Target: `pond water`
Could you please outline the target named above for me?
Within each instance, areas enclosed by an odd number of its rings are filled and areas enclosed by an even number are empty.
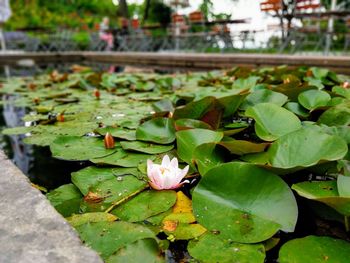
[[[92,164],[91,162],[69,161],[60,160],[52,157],[49,147],[40,147],[23,143],[24,135],[14,135],[8,136],[0,134],[0,147],[13,162],[17,166],[28,176],[33,183],[46,188],[48,190],[52,190],[62,185],[71,183],[71,173],[79,170]],[[332,221],[327,221],[319,217],[310,209],[305,200],[297,195],[296,196],[299,213],[295,231],[289,234],[279,231],[274,237],[275,241],[280,240],[279,244],[272,249],[266,252],[266,257],[265,262],[277,262],[278,254],[280,247],[287,241],[292,239],[309,235],[325,235],[339,238],[349,241],[349,236],[344,230],[343,224]],[[7,103],[0,107],[0,131],[6,127],[27,126],[21,119],[28,113],[28,109],[21,107],[15,107],[12,103]],[[170,242],[169,248],[166,252],[166,256],[167,262],[192,262],[187,250],[188,241]],[[292,172],[283,180],[290,186],[301,181],[310,181],[314,179],[320,179],[309,170],[305,170],[294,174]],[[16,98],[10,96],[4,95],[1,99],[8,102]],[[242,140],[246,136],[249,140],[249,134],[246,132],[235,138]],[[184,187],[182,190],[187,196],[191,196],[190,188]],[[166,240],[167,236],[162,232],[156,236],[161,239]],[[33,74],[36,71],[23,72],[21,71],[19,75]],[[268,242],[274,242],[272,239]],[[191,189],[194,185],[190,185]]]

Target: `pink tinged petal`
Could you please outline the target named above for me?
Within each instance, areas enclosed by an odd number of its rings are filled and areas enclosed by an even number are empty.
[[[168,167],[170,163],[170,159],[168,155],[165,155],[162,160],[162,162],[161,166],[166,167]]]
[[[178,161],[176,157],[175,157],[171,160],[170,165],[171,167],[169,168],[177,169],[178,167]]]
[[[182,185],[186,183],[190,183],[189,180],[186,180],[182,182],[173,186],[172,188],[169,188],[169,190],[172,189],[176,189],[182,187]]]
[[[152,182],[149,182],[149,184],[153,189],[158,190],[162,190],[162,188],[156,184]]]

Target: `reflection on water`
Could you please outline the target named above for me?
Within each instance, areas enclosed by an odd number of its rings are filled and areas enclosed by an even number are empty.
[[[12,156],[10,157],[15,165],[27,175],[29,171],[33,162],[33,148],[31,145],[27,145],[23,143],[24,135],[20,135],[16,136],[9,136]],[[4,122],[5,126],[11,128],[24,125],[22,119],[26,113],[25,108],[21,107],[16,107],[11,103],[6,103],[3,107],[3,114]],[[5,95],[3,97],[3,101],[12,101],[16,98]]]
[[[63,184],[70,183],[70,173],[79,170],[86,166],[86,162],[72,162],[60,160],[51,157],[51,153],[48,147],[38,147],[31,145],[24,144],[23,141],[26,135],[14,135],[8,136],[4,135],[0,135],[0,147],[5,153],[22,172],[28,176],[33,183],[43,186],[49,189],[53,189]],[[2,108],[2,114],[0,114],[0,130],[6,127],[15,127],[24,125],[22,118],[26,113],[26,109],[22,107],[15,107],[11,102],[15,97],[3,96],[3,100],[7,102]]]
[[[51,153],[48,147],[41,147],[24,144],[23,139],[27,136],[23,135],[13,135],[9,136],[1,134],[1,130],[7,127],[15,127],[24,125],[22,118],[27,113],[27,109],[23,107],[15,107],[11,102],[16,98],[13,96],[4,95],[1,100],[5,102],[2,107],[0,103],[0,149],[4,151],[5,153],[22,172],[28,176],[33,183],[46,187],[48,189],[53,189],[61,185],[71,182],[70,176],[71,172],[79,170],[87,166],[88,162],[76,162],[59,160],[51,157]],[[57,69],[63,72],[67,71],[71,65],[67,65],[62,64],[58,67],[52,64],[41,68],[36,66],[24,69],[22,68],[9,68],[10,76],[28,76],[37,74],[54,69]],[[4,69],[0,67],[0,77],[7,78]]]

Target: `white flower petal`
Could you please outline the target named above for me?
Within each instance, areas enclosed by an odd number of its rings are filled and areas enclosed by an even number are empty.
[[[175,157],[171,160],[170,164],[171,168],[176,169],[178,168],[178,159]]]
[[[162,160],[162,162],[161,166],[166,167],[168,167],[170,164],[170,159],[168,155],[165,155]]]

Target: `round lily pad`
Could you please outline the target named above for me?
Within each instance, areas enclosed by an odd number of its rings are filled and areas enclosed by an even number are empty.
[[[248,163],[234,162],[219,165],[208,171],[206,175],[201,180],[193,192],[193,210],[198,222],[211,231],[219,233],[221,238],[238,242],[247,243],[256,243],[266,240],[271,237],[279,230],[290,232],[294,230],[298,214],[297,205],[293,193],[285,182],[279,177],[272,173]]]
[[[114,153],[117,149],[105,149],[104,143],[102,139],[94,137],[88,137],[66,136],[61,136],[54,140],[50,145],[50,149],[54,157],[67,160],[87,160],[100,157],[106,156]]]
[[[342,240],[329,237],[307,236],[307,237],[295,239],[290,241],[283,245],[279,252],[279,257],[278,262],[283,263],[305,263],[309,262],[316,263],[345,263],[349,261],[350,255],[350,243]]]
[[[317,90],[311,89],[313,90],[308,90],[303,92],[299,94],[298,99],[299,103],[305,108],[309,110],[313,110],[317,108],[327,106],[328,102],[331,100],[331,96],[326,92],[325,91]]]
[[[263,263],[265,258],[264,246],[261,244],[244,244],[227,241],[221,239],[217,236],[210,233],[206,233],[198,239],[192,240],[189,242],[188,249],[190,255],[201,262],[206,263],[218,262],[223,263],[230,263],[234,262],[245,263]]]
[[[119,221],[120,222],[103,222],[89,223],[81,225],[76,228],[81,238],[87,246],[91,247],[99,253],[103,259],[107,259],[111,255],[127,245],[139,240],[150,238],[154,239],[155,237],[154,233],[150,230],[142,225]]]
[[[174,205],[176,201],[176,193],[173,191],[160,191],[148,190],[150,191],[145,191],[139,194],[130,200],[118,206],[110,212],[123,220],[130,222],[135,222],[142,221],[150,217],[166,211]]]
[[[137,128],[136,133],[136,137],[138,140],[152,142],[162,144],[167,144],[172,143],[175,139],[175,133],[174,120],[170,118],[154,118],[142,124]]]
[[[284,108],[274,104],[270,103],[261,103],[247,109],[245,115],[254,119],[255,121],[255,131],[258,137],[266,141],[273,141],[282,136],[289,133],[297,130],[301,128],[301,123],[298,117],[291,112]]]
[[[151,154],[158,154],[167,152],[173,149],[174,147],[174,145],[162,145],[151,143],[136,141],[132,142],[122,141],[120,143],[124,150],[127,150],[139,152]]]
[[[192,129],[190,130],[179,131],[176,133],[177,141],[177,152],[179,157],[183,160],[190,164],[192,163],[192,155],[196,147],[201,144],[208,143],[212,143],[210,142],[216,143],[220,141],[223,137],[223,132],[215,132],[210,130],[202,129]]]
[[[132,262],[155,263],[164,263],[165,261],[159,248],[158,244],[155,239],[151,239],[147,238],[148,239],[142,239],[130,244],[128,244],[124,247],[120,249],[106,260],[106,263],[119,263]]]
[[[323,160],[331,161],[341,159],[347,153],[348,149],[346,142],[341,137],[327,134],[311,128],[304,128],[297,131],[284,135],[272,144],[268,150],[269,160],[273,167],[287,169],[297,167],[306,167],[314,165]]]

